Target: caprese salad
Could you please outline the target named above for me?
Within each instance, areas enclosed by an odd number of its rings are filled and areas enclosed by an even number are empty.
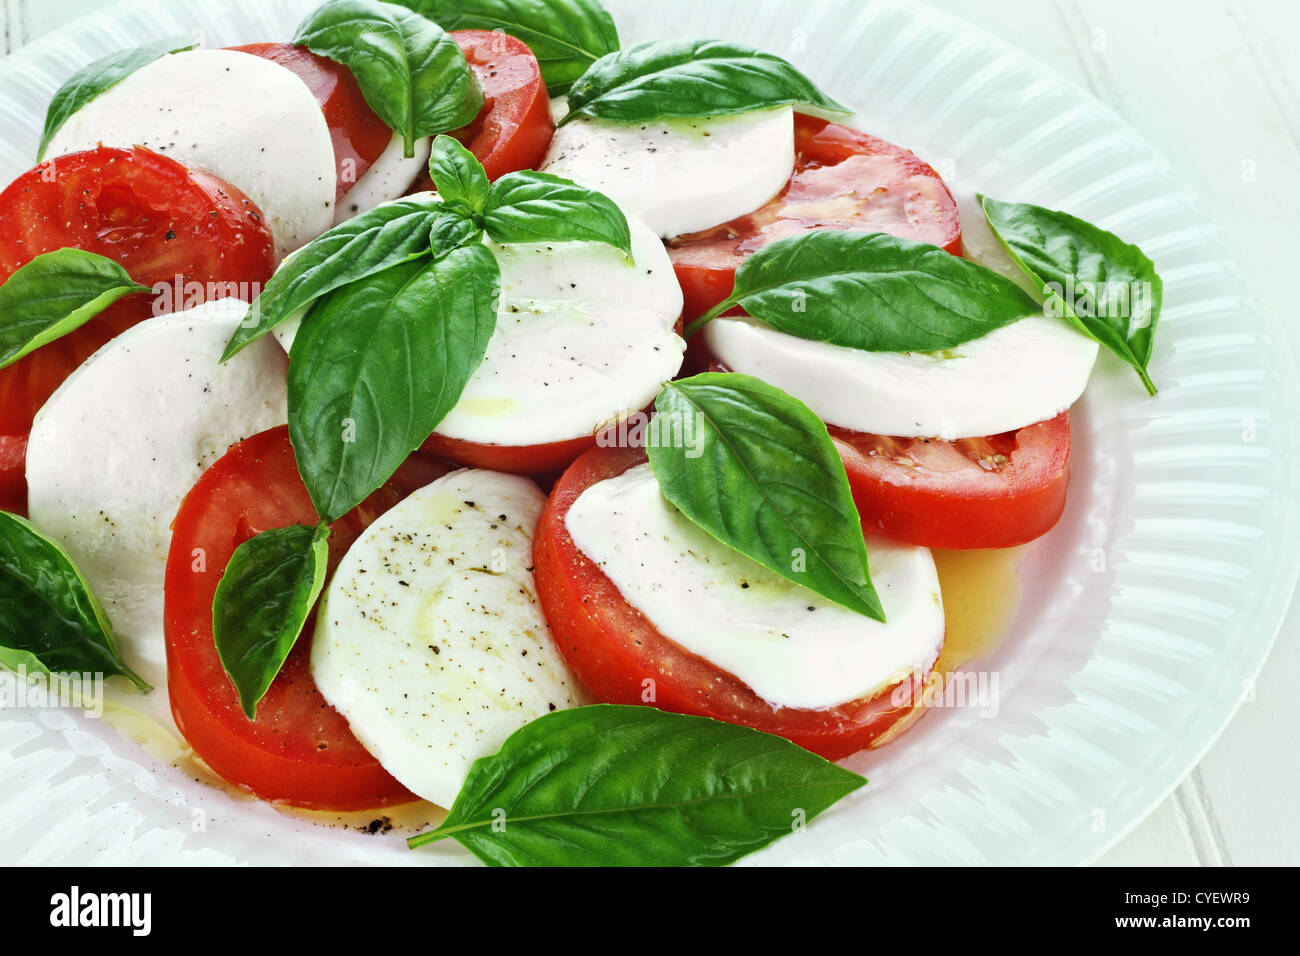
[[[36,165],[0,195],[0,661],[28,678],[69,671],[116,675],[164,709],[198,759],[232,786],[276,805],[345,811],[427,800],[449,814],[410,846],[453,837],[489,864],[727,863],[771,843],[866,783],[833,762],[897,736],[925,707],[905,690],[934,671],[949,626],[932,549],[1006,549],[1046,534],[1065,508],[1070,462],[1069,408],[1083,392],[1101,346],[1133,366],[1146,388],[1162,287],[1151,260],[1116,236],[1066,213],[979,196],[966,217],[937,171],[909,151],[849,126],[851,112],[783,58],[723,40],[661,40],[626,46],[598,0],[331,0],[307,15],[293,38],[215,50],[173,37],[106,57],[77,71],[51,100]]]

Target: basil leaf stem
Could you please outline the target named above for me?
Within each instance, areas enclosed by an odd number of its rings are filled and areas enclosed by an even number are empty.
[[[1004,202],[980,195],[979,200],[991,230],[1025,274],[1041,285],[1047,304],[1077,328],[1121,358],[1135,370],[1150,396],[1158,392],[1148,373],[1163,296],[1163,283],[1152,262],[1136,245],[1129,244],[1116,235],[1069,214],[1026,203]]]
[[[464,126],[476,118],[483,105],[483,94],[459,46],[441,27],[404,6],[372,0],[331,0],[309,14],[297,30],[293,43],[347,66],[357,80],[367,104],[389,127],[403,137],[405,157],[413,156],[416,139]]]
[[[408,6],[449,30],[478,29],[502,32],[523,41],[538,60],[543,79],[551,96],[563,95],[591,64],[603,56],[619,49],[620,43],[613,19],[597,0],[401,0]]]
[[[600,704],[557,711],[532,721],[510,736],[496,754],[476,760],[443,825],[407,840],[412,849],[447,838],[455,839],[490,866],[724,866],[793,832],[866,782],[863,778],[774,735],[712,719],[665,712],[650,707]]]

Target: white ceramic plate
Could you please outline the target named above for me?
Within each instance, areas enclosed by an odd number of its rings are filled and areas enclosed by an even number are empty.
[[[1104,356],[1074,414],[1074,476],[1066,515],[1020,564],[1025,595],[1008,639],[982,667],[998,672],[1001,705],[996,718],[980,719],[975,709],[935,711],[896,743],[849,762],[873,781],[804,831],[747,860],[754,863],[1079,863],[1095,858],[1150,812],[1197,761],[1226,723],[1267,655],[1294,586],[1300,541],[1295,490],[1297,428],[1284,406],[1298,386],[1284,349],[1247,299],[1231,260],[1166,161],[1108,109],[1037,62],[963,23],[914,5],[849,0],[609,1],[625,42],[665,36],[722,36],[786,55],[835,96],[860,108],[864,128],[915,149],[957,186],[1069,210],[1139,243],[1156,261],[1167,287],[1153,371],[1161,396],[1149,401],[1128,369]],[[7,863],[464,863],[472,858],[449,843],[411,854],[399,839],[312,824],[197,783],[96,722],[66,710],[0,711],[0,859]],[[201,30],[207,46],[287,39],[313,0],[146,0],[121,4],[74,23],[0,62],[0,182],[31,166],[48,97],[73,70],[97,56],[152,38]]]

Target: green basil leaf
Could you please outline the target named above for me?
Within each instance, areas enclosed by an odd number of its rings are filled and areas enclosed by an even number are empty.
[[[213,630],[216,647],[225,670],[237,690],[242,709],[250,720],[255,719],[257,706],[283,666],[323,588],[327,567],[329,527],[322,524],[316,526],[296,525],[265,531],[241,543],[233,554],[216,589],[213,602]]]
[[[497,754],[476,760],[443,825],[407,841],[413,848],[451,836],[487,864],[498,866],[579,865],[726,865],[790,833],[866,783],[865,779],[777,736],[713,719],[665,712],[650,707],[601,704],[553,712],[533,721],[509,736]]]
[[[28,675],[47,675],[51,672],[36,655],[30,652],[0,645],[0,665],[16,673],[24,673]]]
[[[482,214],[487,203],[490,183],[483,167],[474,154],[451,136],[440,135],[434,139],[429,166],[430,174],[439,195],[448,203],[463,202],[473,214]]]
[[[399,0],[403,4],[427,17],[446,30],[499,30],[523,41],[537,58],[547,90],[551,96],[562,96],[592,63],[619,48],[619,34],[610,15],[596,0]]]
[[[429,240],[435,258],[441,258],[454,249],[480,241],[483,233],[481,225],[466,211],[444,210],[434,220],[431,226]]]
[[[620,43],[613,19],[597,0],[401,0],[407,5],[449,30],[476,29],[501,31],[523,41],[536,56],[550,96],[560,96],[600,57],[619,49]]]
[[[224,362],[305,306],[332,291],[430,252],[429,229],[444,214],[440,203],[412,196],[377,206],[330,229],[304,247],[291,254],[266,283],[245,320],[235,332],[222,355]]]
[[[560,126],[581,115],[623,122],[643,122],[664,117],[707,117],[786,105],[808,107],[827,112],[847,114],[853,112],[825,95],[811,81],[782,58],[745,46],[717,40],[663,40],[646,42],[605,56],[592,65],[569,91],[569,111]]]
[[[1069,214],[1030,204],[1005,202],[979,196],[988,225],[1017,264],[1031,279],[1042,285],[1044,297],[1068,320],[1133,367],[1150,395],[1155,395],[1157,390],[1147,371],[1162,302],[1163,284],[1151,260],[1138,248],[1112,233]]]
[[[586,241],[607,243],[631,256],[631,238],[626,216],[620,208],[606,196],[556,176],[539,172],[521,171],[506,174],[492,184],[484,220],[484,228],[490,238],[501,243],[538,243],[556,241]]]
[[[466,383],[480,363],[495,325],[500,279],[496,259],[482,243],[455,248],[442,258],[404,263],[325,296],[305,318],[292,344],[288,376],[289,430],[299,470],[322,521],[335,521],[379,487],[432,432],[459,399]]]
[[[689,334],[736,304],[754,317],[783,332],[801,338],[870,351],[898,352],[943,350],[974,339],[1040,310],[1034,300],[1013,281],[976,263],[950,254],[939,247],[886,234],[823,230],[775,241],[749,255],[737,270],[732,296],[689,325]]]
[[[435,141],[429,169],[448,216],[436,223],[431,237],[435,255],[477,239],[482,230],[499,243],[533,243],[571,241],[603,242],[614,246],[630,256],[630,233],[625,214],[615,203],[602,194],[553,175],[531,171],[511,172],[490,184],[477,158],[452,137],[440,135]]]
[[[0,511],[0,662],[11,666],[30,665],[34,657],[44,672],[117,674],[123,676],[144,691],[150,686],[123,662],[108,617],[65,550],[23,518]]]
[[[860,518],[851,495],[844,466],[823,422],[801,402],[776,388],[750,376],[733,373],[706,373],[667,383],[656,400],[656,412],[679,427],[654,429],[647,447],[649,461],[666,499],[711,536],[778,574],[848,608],[879,621],[886,619],[871,580]]]
[[[347,66],[355,76],[368,105],[392,129],[403,137],[405,157],[414,156],[414,140],[466,125],[476,117],[483,105],[483,95],[459,46],[441,27],[407,8],[374,0],[331,0],[310,14],[299,27],[293,42]]]
[[[0,369],[17,361],[36,349],[71,332],[127,294],[150,292],[149,287],[137,284],[120,264],[103,256],[73,248],[63,248],[37,256],[14,272],[0,287]]]
[[[193,49],[197,45],[193,37],[173,36],[131,49],[116,52],[94,61],[77,71],[56,92],[49,105],[37,154],[37,161],[41,162],[53,137],[69,118],[85,105],[135,71],[167,54]]]

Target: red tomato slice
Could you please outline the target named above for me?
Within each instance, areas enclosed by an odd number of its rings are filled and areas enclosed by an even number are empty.
[[[774,240],[818,228],[887,233],[940,246],[957,255],[961,252],[959,213],[951,192],[932,168],[909,151],[849,127],[795,113],[796,163],[791,177],[780,194],[754,212],[708,230],[676,237],[667,246],[684,293],[686,318],[694,319],[727,297],[732,290],[735,269],[749,253]]]
[[[336,201],[342,198],[377,159],[390,142],[393,133],[369,107],[353,74],[344,66],[301,47],[286,43],[260,43],[228,48],[268,59],[293,72],[304,81],[321,106],[333,143],[337,176]]]
[[[959,550],[1014,547],[1038,537],[1054,527],[1064,508],[1069,477],[1070,427],[1068,411],[1057,417],[1005,434],[952,441],[884,437],[832,427],[828,428],[841,452],[850,484],[864,527],[904,542],[935,548]]]
[[[536,167],[544,157],[554,132],[547,93],[536,58],[522,41],[502,33],[479,30],[460,30],[450,34],[461,48],[483,91],[485,105],[473,123],[450,133],[478,158],[490,180],[495,180],[506,173]],[[412,187],[411,193],[433,189],[432,179],[424,172]]]
[[[534,475],[559,471],[571,463],[585,451],[595,445],[595,436],[589,436],[563,441],[527,446],[514,446],[479,443],[446,437],[435,433],[422,444],[422,450],[467,466],[524,475]]]
[[[0,370],[0,508],[25,512],[24,451],[34,414],[66,377],[109,339],[147,317],[224,295],[251,299],[275,268],[272,238],[257,207],[238,190],[210,174],[143,148],[101,148],[54,158],[25,173],[0,194],[0,282],[37,255],[65,247],[75,247],[113,258],[143,285],[167,284],[170,294],[157,300],[144,294],[123,299],[75,331]]]
[[[25,458],[28,436],[24,435],[0,435],[0,509],[11,513],[26,514]]]
[[[484,107],[474,122],[452,134],[481,161],[490,180],[494,180],[507,172],[530,168],[540,163],[548,148],[554,132],[548,97],[536,58],[522,41],[502,33],[478,30],[461,30],[450,34],[461,48],[484,93]]]
[[[326,702],[315,686],[309,666],[313,618],[309,620],[282,670],[259,705],[257,721],[248,721],[216,652],[212,629],[212,602],[216,587],[236,546],[259,532],[296,523],[314,524],[318,519],[297,468],[285,425],[238,442],[199,479],[178,510],[165,578],[165,632],[171,707],[177,725],[196,753],[221,777],[265,800],[314,809],[344,810],[365,809],[417,799],[388,774],[354,737],[345,719]],[[329,572],[367,525],[411,492],[449,471],[442,461],[416,453],[381,490],[331,526]]]
[[[576,460],[582,454],[597,444],[595,434],[557,442],[520,446],[480,443],[447,437],[434,432],[421,446],[422,450],[467,466],[530,476],[554,476]],[[674,328],[678,336],[682,336],[683,324],[680,315]],[[653,408],[653,402],[643,413],[649,415]]]
[[[731,674],[675,644],[626,601],[606,575],[579,550],[566,529],[565,516],[575,500],[588,487],[646,461],[644,450],[635,448],[596,448],[582,455],[558,480],[542,514],[534,541],[534,570],[540,601],[559,650],[589,690],[602,702],[643,705],[647,679],[654,681],[654,706],[670,711],[707,716],[777,734],[830,759],[840,759],[872,744],[913,710],[912,705],[896,706],[890,700],[897,683],[867,698],[823,710],[773,707]]]

